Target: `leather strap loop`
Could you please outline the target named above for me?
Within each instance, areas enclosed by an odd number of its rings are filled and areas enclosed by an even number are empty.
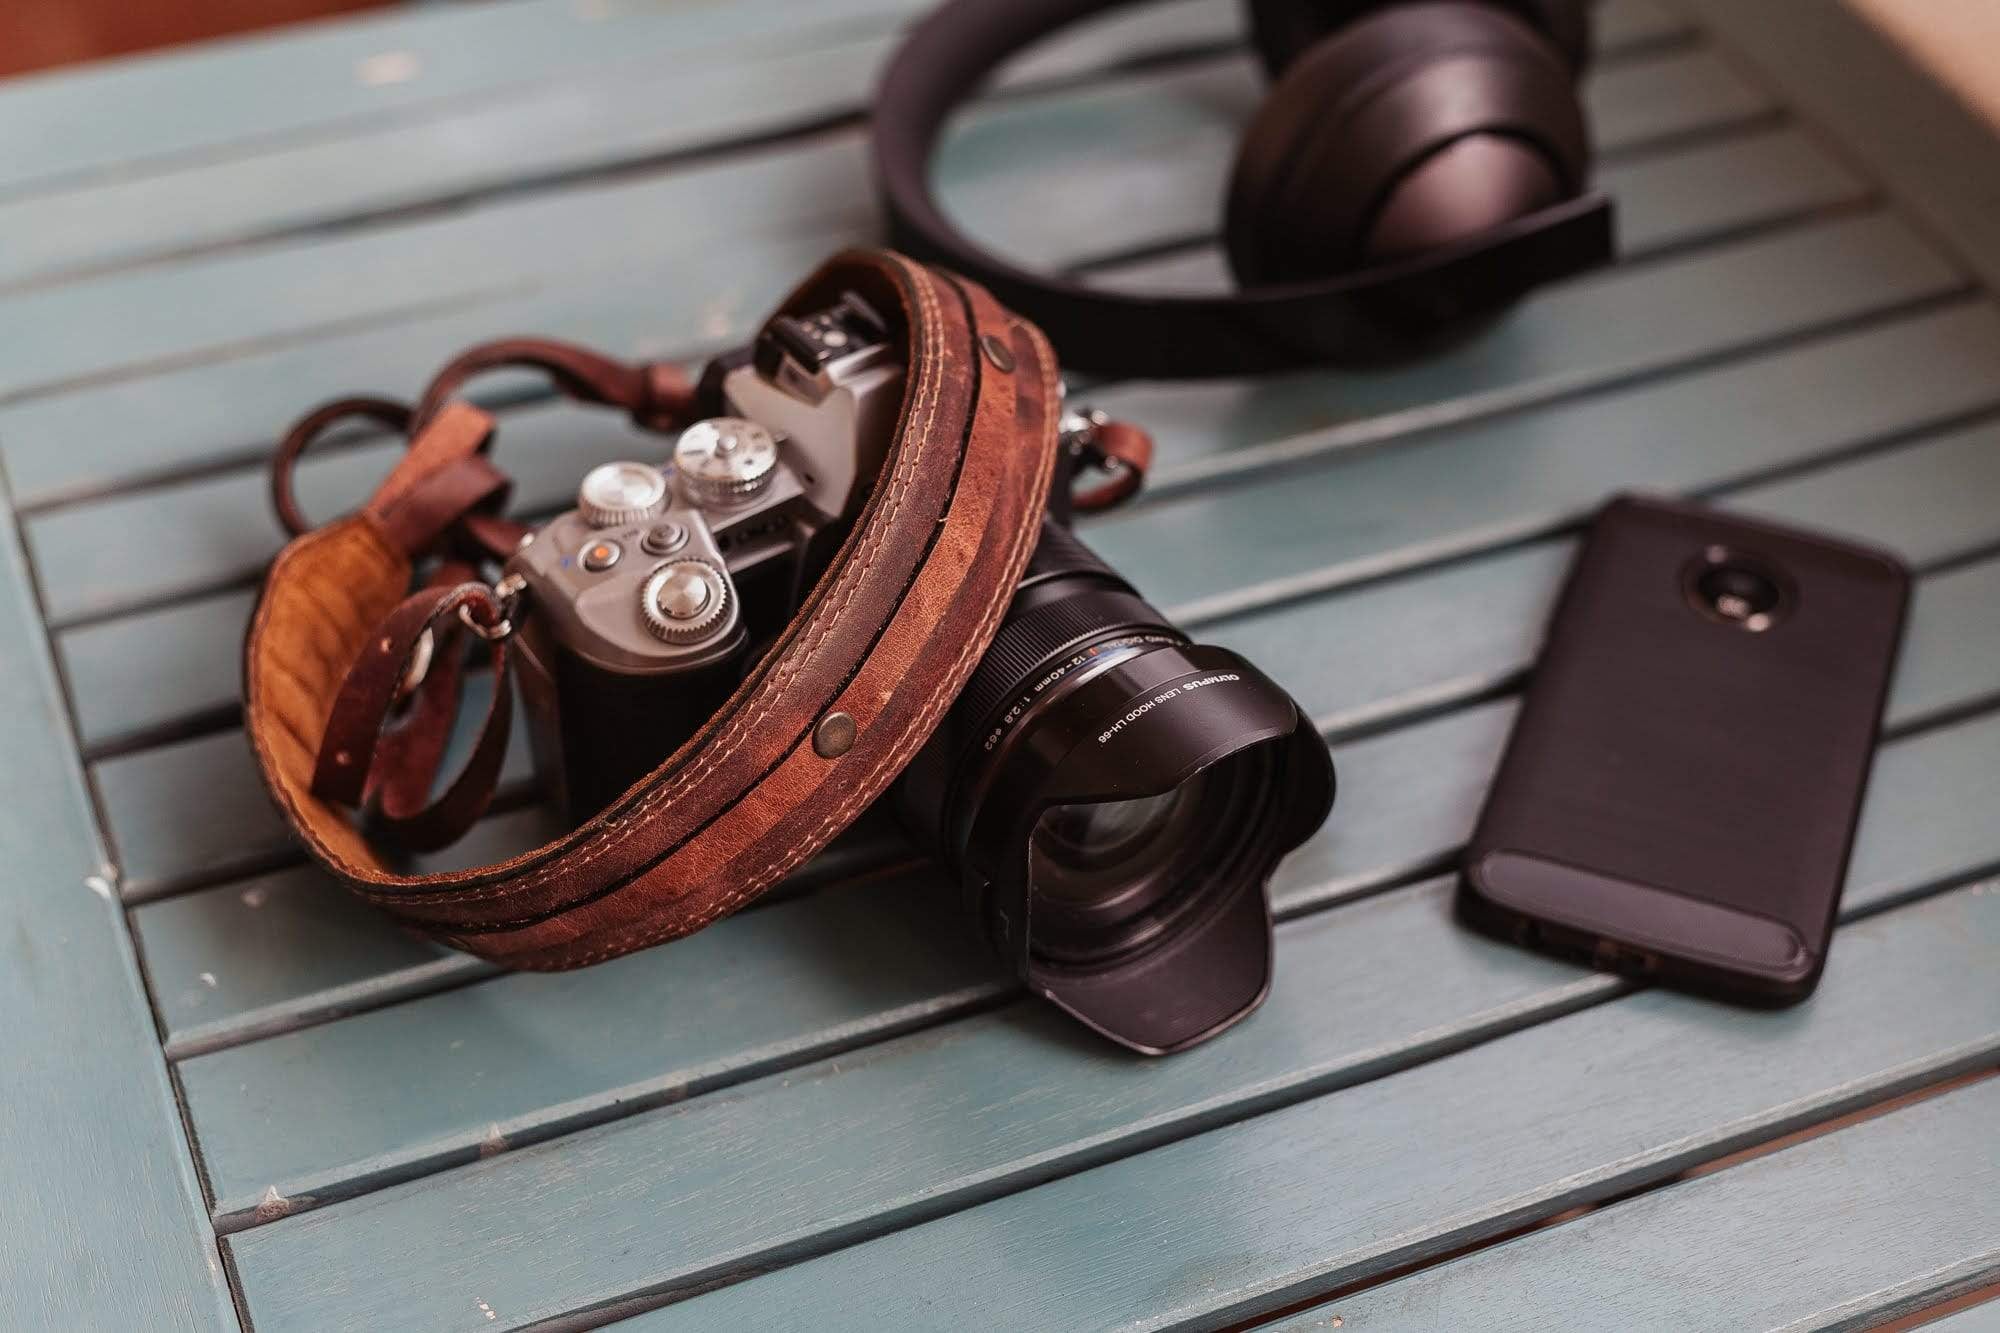
[[[412,414],[406,405],[387,399],[357,396],[334,400],[317,407],[293,425],[279,443],[274,453],[270,475],[271,498],[278,519],[288,536],[299,537],[313,529],[296,500],[293,475],[300,458],[322,434],[337,423],[355,416],[400,434],[408,431]]]
[[[1107,474],[1103,481],[1076,489],[1071,496],[1071,505],[1080,512],[1092,512],[1110,508],[1128,499],[1142,487],[1153,458],[1154,445],[1150,433],[1129,423],[1109,419],[1094,427],[1085,455]]]
[[[476,375],[503,368],[532,369],[546,373],[561,393],[577,401],[622,408],[640,428],[668,433],[684,423],[694,401],[694,385],[679,367],[671,363],[625,363],[580,346],[550,339],[510,338],[475,345],[452,359],[429,383],[415,411],[416,422],[427,422]]]
[[[401,602],[382,625],[374,640],[348,667],[328,720],[310,790],[320,799],[366,808],[371,821],[403,847],[419,851],[435,850],[456,841],[488,807],[504,758],[511,717],[511,689],[507,686],[505,641],[491,639],[493,683],[486,716],[470,757],[450,787],[433,804],[427,800],[455,718],[463,673],[462,648],[465,623],[494,629],[505,615],[490,589],[482,583],[458,580],[473,571],[452,566],[443,579]],[[422,677],[405,700],[406,682],[419,671]],[[392,726],[391,718],[399,703],[406,703],[405,715]]]

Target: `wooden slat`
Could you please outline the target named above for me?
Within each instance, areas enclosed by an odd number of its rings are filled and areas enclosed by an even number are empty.
[[[121,744],[214,717],[228,718],[240,710],[241,685],[233,670],[258,593],[252,588],[159,607],[59,634],[55,642],[70,691],[78,736],[86,751]]]
[[[234,1315],[121,912],[116,906],[46,648],[10,514],[0,506],[0,715],[5,715],[5,763],[0,768],[0,1001],[9,1029],[0,1044],[0,1270],[0,1327],[59,1329],[120,1327],[143,1309],[148,1327],[185,1330],[235,1328]]]
[[[314,866],[297,867],[140,905],[131,918],[153,991],[167,1055],[177,1059],[458,985],[495,972],[491,965],[397,928]],[[796,890],[879,870],[911,855],[896,831],[866,817],[771,893],[774,904]],[[452,849],[451,860],[461,864],[492,863],[549,840],[560,830],[553,813],[539,806],[492,816]]]
[[[512,978],[363,1019],[185,1063],[182,1071],[225,1227],[253,1219],[266,1191],[320,1200],[473,1154],[493,1123],[518,1142],[603,1114],[630,1092],[620,1073],[636,1060],[631,1034],[609,1033],[603,1056],[581,1065],[584,1044],[569,1045],[573,1071],[587,1079],[554,1093],[540,1071],[513,1070],[505,1056],[512,1027],[508,988],[545,985],[545,978]],[[1285,868],[1276,891],[1288,913],[1422,865],[1443,862],[1467,830],[1511,716],[1511,704],[1475,710],[1343,748],[1339,756],[1346,792],[1333,837]],[[1886,750],[1856,868],[1854,906],[1882,901],[2000,857],[1976,813],[1954,830],[1934,824],[1923,875],[1911,879],[1896,859],[1914,854],[1898,834],[2000,763],[2000,725],[1927,736]],[[417,1040],[418,1058],[441,1059],[448,1044],[485,1075],[481,1100],[425,1108],[393,1094],[404,1080],[392,1070],[377,1083],[375,1056],[414,1032],[436,1033]],[[670,956],[606,980],[624,1004],[678,975]],[[1993,688],[1989,664],[1948,652],[1963,691],[1973,695]],[[324,1145],[308,1146],[313,1108],[332,1099],[341,1109]],[[670,1053],[640,1064],[669,1087],[683,1074]],[[1911,537],[1922,546],[1920,512],[1908,510]],[[1761,507],[1783,511],[1771,486]],[[789,961],[766,955],[759,962],[784,971]],[[1871,459],[1850,466],[1864,482]],[[1367,626],[1348,623],[1349,633],[1367,636]]]
[[[732,290],[730,267],[763,259],[734,252],[738,238],[810,237],[823,252],[847,237],[873,232],[875,207],[860,134],[852,131],[839,142],[738,165],[729,163],[506,198],[486,207],[424,214],[389,225],[302,237],[0,295],[0,319],[39,334],[12,347],[0,372],[0,402],[103,377],[361,325],[379,325],[422,312],[483,307],[535,291],[629,283],[655,273],[665,252],[705,249],[705,280],[676,294],[691,307],[703,296]],[[1226,74],[1240,104],[1253,102],[1258,84],[1248,56],[1222,66],[1099,82],[1022,103],[998,102],[971,115],[970,127],[1010,123],[1024,112],[1057,117],[1071,158],[1091,161],[1095,191],[1113,197],[1157,179],[1184,180],[1193,172],[1181,156],[1146,151],[1144,132],[1157,118],[1189,106]],[[1664,133],[1741,114],[1721,65],[1677,53],[1604,70],[1591,83],[1593,100],[1604,101],[1597,137]],[[958,151],[940,160],[940,186],[1002,178],[1017,197],[1021,156],[981,157]],[[1151,236],[1150,210],[1125,210],[1120,231],[1075,233],[1071,262]],[[1012,212],[1038,236],[1051,235],[1043,218]],[[1201,226],[1212,226],[1216,195],[1200,201]]]
[[[296,841],[267,794],[243,733],[235,728],[99,762],[90,768],[104,810],[127,901],[139,901],[184,887],[190,882],[258,872],[298,860]],[[468,678],[465,706],[458,720],[459,745],[444,761],[449,772],[477,727],[489,678],[476,673]],[[531,758],[523,735],[516,731],[502,770],[501,783],[516,790],[531,777]],[[431,860],[439,869],[459,863],[473,851],[455,846]]]
[[[1973,660],[2000,663],[2000,588],[1993,560],[1930,577],[1919,584],[1905,635],[1903,654],[1898,666],[1895,693],[1904,716],[1912,720],[1931,720],[1953,708],[1955,692],[1936,675],[1937,647],[1941,642],[1955,644],[1955,652]]]
[[[237,699],[236,654],[253,593],[234,591],[65,631],[57,639],[77,710],[79,733],[88,748],[161,731],[232,712]],[[1984,441],[1974,437],[1965,445],[1966,460],[1925,450],[1906,466],[1886,458],[1865,488],[1848,487],[1837,469],[1824,482],[1835,504],[1825,521],[1865,536],[1872,514],[1898,515],[1920,505],[1933,515],[1923,529],[1935,539],[1916,559],[1939,559],[1984,541]],[[1964,361],[2000,373],[2000,319],[1984,307],[1966,306],[1824,348],[1827,357],[1847,343],[1862,343],[1862,354],[1876,361],[1903,357],[1945,376]],[[556,442],[536,438],[509,458],[539,468],[546,455],[562,453]],[[1315,645],[1309,653],[1290,653],[1297,634],[1289,630],[1272,645],[1280,660],[1312,661],[1320,651],[1341,651],[1337,645]],[[1187,443],[1185,420],[1164,412],[1157,418],[1169,442]],[[1930,416],[1974,400],[1976,381],[1929,409]],[[1862,387],[1837,360],[1823,374],[1829,384]],[[1368,679],[1351,671],[1329,671],[1325,684]],[[1933,351],[1948,346],[1964,354],[1938,363]],[[1420,628],[1421,638],[1444,645],[1456,641]],[[2000,397],[2000,378],[1992,378],[1991,391]],[[1330,726],[1355,720],[1329,717]]]
[[[632,1097],[632,1069],[652,1069],[657,1086],[678,1087],[684,1076],[677,1049],[651,1050],[629,1032],[612,1030],[570,1044],[568,1077],[554,1088],[539,1067],[517,1067],[505,1058],[518,1013],[543,1009],[549,979],[514,976],[481,988],[182,1064],[182,1086],[204,1143],[204,1160],[224,1228],[248,1222],[266,1191],[324,1201],[471,1155],[490,1123],[502,1123],[512,1141],[532,1140],[627,1107]],[[1280,872],[1271,891],[1285,916],[1449,863],[1471,826],[1514,714],[1510,700],[1335,749],[1344,789],[1339,817]],[[1852,879],[1856,906],[1907,893],[2000,858],[1977,801],[1964,802],[1965,819],[1932,814],[1922,875],[1907,875],[1914,852],[1895,832],[1913,815],[2000,762],[2000,720],[1884,750],[1880,779]],[[670,1003],[665,995],[637,1003],[651,988],[683,985],[687,951],[563,981],[561,994],[655,1013]],[[482,1072],[482,1083],[458,1099],[405,1099],[395,1094],[407,1073],[383,1052],[402,1047],[420,1062],[451,1052]],[[2000,688],[2000,667],[1951,648],[1928,631],[1920,642],[1939,646],[1943,660],[1911,659],[1925,676],[1951,675],[1958,699],[1975,699]],[[792,1050],[839,1043],[857,1018],[843,1009],[792,1034]],[[170,988],[192,989],[192,964],[210,956],[225,976],[237,970],[211,942],[171,974],[154,965],[154,977]],[[337,1091],[343,1111],[332,1124],[313,1116]],[[773,914],[809,915],[823,909],[794,904]],[[780,957],[761,964],[788,972],[799,964]],[[1903,720],[1900,696],[1889,711],[1892,728]],[[787,981],[767,976],[761,984],[780,990]],[[885,911],[871,896],[859,911]],[[732,962],[730,975],[759,970]],[[707,1035],[734,1044],[734,1032]]]
[[[1470,397],[1503,392],[1520,399],[1537,380],[1543,395],[1747,346],[1950,292],[1958,280],[1895,220],[1873,215],[1818,225],[1578,283],[1539,295],[1489,333],[1424,367],[1383,373],[1372,410],[1410,409],[1426,401],[1449,373]],[[39,515],[28,528],[50,615],[57,623],[148,605],[162,596],[198,591],[251,576],[278,545],[261,474],[244,472]],[[593,415],[550,403],[505,424],[497,448],[520,480],[517,492],[525,509],[559,504],[587,462],[622,448],[657,453],[658,441],[638,440]],[[1237,419],[1209,439],[1254,447],[1275,435],[1290,436],[1267,448],[1245,447],[1232,462],[1245,465],[1320,446],[1296,436],[1324,419],[1317,410],[1330,382],[1298,376],[1251,398],[1269,406],[1261,418]],[[354,502],[383,470],[392,444],[328,454],[301,471],[309,509],[324,514]],[[1246,390],[1223,383],[1118,404],[1137,421],[1188,422],[1199,406],[1241,400]],[[1722,449],[1723,442],[1691,443],[1681,452]],[[1163,443],[1172,464],[1174,440],[1188,438],[1176,428]],[[1110,533],[1131,520],[1115,519],[1095,530]],[[1621,330],[1593,337],[1590,329]]]
[[[457,344],[525,326],[653,352],[687,352],[739,333],[793,276],[844,239],[868,239],[875,211],[865,148],[858,131],[670,173],[599,184],[321,241],[302,241],[0,300],[10,319],[47,324],[33,350],[54,360],[11,392],[45,392],[53,383],[89,379],[92,395],[16,404],[0,416],[10,470],[30,501],[241,451],[264,440],[303,402],[357,387],[406,392]],[[1237,103],[1253,100],[1255,81],[1242,59],[1224,69],[1158,74],[979,112],[973,125],[1037,109],[1061,123],[1055,142],[1036,148],[1090,179],[1090,190],[1060,192],[1060,209],[995,208],[991,221],[1008,249],[1055,241],[1065,264],[1214,227],[1218,197],[1180,193],[1178,210],[1118,208],[1121,198],[1158,197],[1185,173],[1185,153],[1149,150],[1151,121],[1164,114],[1201,114],[1214,121],[1210,157],[1218,174],[1227,163],[1225,108],[1204,110],[1205,84],[1227,76]],[[1676,56],[1604,71],[1593,86],[1607,109],[1678,79],[1683,116],[1710,128],[1737,108],[1702,101],[1705,64]],[[1021,156],[947,152],[939,163],[939,186],[954,199],[992,179],[1013,200]],[[1734,226],[1748,200],[1713,190],[1658,200],[1682,225],[1653,224],[1685,239],[1711,225]],[[100,393],[96,381],[130,361],[164,356],[196,370]],[[296,366],[258,341],[258,330],[335,341]],[[230,344],[205,351],[182,307],[193,301]],[[366,319],[370,343],[348,359],[339,320]],[[1773,179],[1778,192],[1816,189],[1820,168]],[[184,412],[162,411],[163,395],[187,399]],[[252,353],[279,364],[228,367]],[[76,438],[102,442],[79,463]],[[88,310],[117,310],[112,322],[93,321]],[[409,330],[380,327],[398,310]],[[82,317],[88,329],[64,335]]]
[[[1573,520],[1615,484],[1710,489],[1745,476],[1983,405],[2000,390],[2000,355],[1987,356],[1970,337],[1943,343],[1944,326],[1927,325],[1837,339],[1634,390],[1407,443],[1397,450],[1338,457],[1308,482],[1298,475],[1141,509],[1090,529],[1094,545],[1179,617],[1249,607],[1278,594],[1317,589]],[[239,737],[232,733],[102,762],[94,770],[129,890],[142,896],[224,871],[263,869],[285,855],[290,841],[270,811]],[[530,432],[516,432],[512,442],[524,464],[547,457]],[[1421,509],[1394,502],[1410,486],[1428,497]],[[357,465],[360,453],[332,456],[322,466],[335,469]],[[1164,410],[1139,419],[1174,420]]]
[[[1765,338],[1785,337],[1790,325],[1765,324],[1761,312],[1738,305],[1754,290],[1791,308],[1810,287],[1890,278],[1866,266],[1889,261],[1907,238],[1888,239],[1876,217],[1838,221],[1614,275],[1531,297],[1509,317],[1504,338],[1471,342],[1406,367],[1370,373],[1320,372],[1259,380],[1118,385],[1090,395],[1105,410],[1152,426],[1156,439],[1157,495],[1265,466],[1294,463],[1429,427],[1462,426],[1464,419],[1590,387],[1599,376],[1658,374],[1669,348],[1705,360],[1736,352],[1747,375],[1771,364],[1813,373],[1810,347],[1797,358],[1741,355]],[[1944,339],[1925,357],[1942,356],[1951,368],[1970,368],[1992,342],[1969,324],[1959,334],[1972,356],[1962,361]],[[1669,403],[1695,378],[1658,385],[1654,396],[1601,402]]]
[[[1990,944],[1930,951],[1961,930],[1990,933],[2000,910],[1994,894],[1963,893],[1851,929],[1842,938],[1856,958],[1812,1003],[1776,1017],[1653,992],[1560,1020],[1410,1073],[1320,1099],[657,1312],[636,1328],[728,1328],[755,1309],[760,1328],[828,1327],[862,1316],[873,1329],[933,1326],[946,1311],[977,1307],[983,1329],[1112,1324],[1137,1309],[1148,1327],[1218,1324],[1455,1247],[1560,1209],[1614,1194],[1743,1145],[1992,1057],[1996,993],[1964,998],[1960,979]],[[1936,1023],[1886,1011],[1918,997],[1941,1010]],[[489,1303],[513,1299],[513,1285],[494,1284]]]
[[[1989,1079],[1751,1161],[1601,1209],[1573,1221],[1280,1320],[1269,1327],[1289,1333],[1320,1333],[1338,1327],[1380,1332],[1476,1327],[1490,1333],[1602,1328],[1609,1310],[1627,1330],[1861,1328],[1898,1317],[2000,1277],[2000,1155],[1993,1151],[1992,1126],[2000,1121],[2000,1080]]]
[[[1429,706],[1478,697],[1515,679],[1527,664],[1573,545],[1566,538],[1364,586],[1332,597],[1286,605],[1210,627],[1205,636],[1238,648],[1285,683],[1330,730],[1371,724]],[[350,993],[398,995],[429,980],[427,966],[412,967],[399,935],[375,962],[366,951],[368,914],[348,910],[356,951],[341,955],[328,995],[315,992],[328,956],[316,943],[324,897],[338,892],[322,879],[307,879],[250,904],[225,885],[185,905],[142,909],[135,918],[149,949],[157,933],[185,960],[169,989],[202,998],[201,1012],[166,1013],[170,1046],[203,1045],[237,1026],[266,1031],[288,1013],[320,1013],[353,1003]],[[1985,546],[2000,536],[1990,505],[1940,507],[1942,497],[1980,494],[1993,451],[1990,433],[1974,428],[1723,496],[1728,503],[1881,542],[1921,565]],[[1365,803],[1397,799],[1403,791],[1447,793],[1460,819],[1469,818],[1503,729],[1497,726],[1479,734],[1451,766],[1440,755],[1382,745],[1394,767],[1367,784],[1344,783],[1340,818],[1284,866],[1278,880],[1327,901],[1380,883],[1389,871],[1348,839],[1378,832],[1395,849],[1397,820],[1378,825]],[[2000,659],[1976,651],[1993,617],[1977,614],[2000,574],[1988,561],[1949,578],[1923,581],[1890,709],[1902,725],[1979,698],[2000,685],[1976,668]],[[226,941],[251,933],[280,955],[268,962],[271,985],[234,989],[243,976]],[[162,791],[256,786],[245,756],[236,754],[237,773],[178,771],[163,775]],[[1391,852],[1391,869],[1419,868],[1456,845],[1450,835]],[[202,972],[223,977],[222,991],[191,989]],[[494,852],[528,846],[499,839],[484,848]],[[1923,485],[1895,485],[1897,475],[1925,478]],[[109,804],[114,829],[122,819],[120,802]],[[283,841],[263,843],[272,856],[284,854]],[[134,801],[165,800],[134,787]]]
[[[316,866],[303,865],[143,905],[133,911],[133,923],[169,1058],[179,1058],[223,1041],[239,1041],[464,982],[496,971],[482,960],[393,927],[379,912],[346,891]]]
[[[250,240],[505,190],[577,180],[591,173],[640,166],[674,154],[715,153],[727,145],[858,116],[877,72],[898,39],[891,22],[921,10],[914,0],[900,0],[846,21],[814,22],[789,33],[782,44],[757,40],[707,59],[620,58],[586,78],[537,83],[505,98],[475,99],[420,118],[378,119],[333,137],[314,137],[245,155],[231,155],[0,202],[0,286]],[[1086,31],[1008,72],[1012,88],[1171,52],[1208,50],[1235,41],[1241,21],[1233,8],[1203,0],[1178,0]]]
[[[1266,86],[1258,66],[1248,55],[1199,68],[1064,97],[1028,99],[993,108],[953,129],[940,152],[938,185],[942,203],[972,238],[1039,265],[1074,264],[1077,236],[1090,237],[1104,253],[1145,248],[1215,231],[1242,126],[1257,108]],[[1736,74],[1710,50],[1678,50],[1595,70],[1583,86],[1593,139],[1600,152],[1616,153],[1696,131],[1709,133],[1766,117],[1775,107],[1768,96]],[[1022,190],[1022,168],[1032,162],[1035,189]]]
[[[1800,462],[1843,439],[1854,444],[1909,423],[1905,412],[1872,428],[1850,414],[1835,422],[1812,419],[1834,392],[1802,348],[1776,357],[1744,359],[1702,376],[1678,378],[1625,395],[1596,398],[1406,442],[1393,449],[1332,458],[1310,473],[1302,470],[1114,514],[1089,529],[1103,557],[1191,617],[1216,615],[1276,595],[1289,595],[1537,532],[1571,519],[1613,487],[1706,487]],[[1904,263],[1936,264],[1897,224],[1871,215],[1732,249],[1731,288],[1705,290],[1701,279],[1724,281],[1724,268],[1680,272],[1648,315],[1633,316],[1657,338],[1679,310],[1723,308],[1740,331],[1758,318],[1762,302],[1855,292],[1857,283],[1885,278]],[[1384,524],[1432,533],[1393,553],[1378,535]],[[1710,412],[1755,425],[1719,436],[1697,425]],[[1214,558],[1228,532],[1254,532],[1256,547]],[[1609,312],[1598,312],[1599,345],[1620,341]],[[1363,517],[1355,523],[1330,522],[1329,500],[1337,496],[1340,509]],[[1886,404],[1897,388],[1876,380],[1870,404]],[[1135,420],[1173,420],[1163,403]],[[1409,495],[1423,495],[1422,511],[1411,512]],[[1692,402],[1695,384],[1712,396]],[[1804,381],[1773,370],[1805,371]],[[1798,428],[1812,440],[1802,451]]]
[[[1526,670],[1575,544],[1565,537],[1371,583],[1323,598],[1285,604],[1207,625],[1204,636],[1237,649],[1288,686],[1328,732],[1367,727],[1414,709],[1472,699],[1508,684]],[[1716,503],[1886,546],[1921,567],[1987,550],[2000,536],[1989,497],[2000,490],[2000,427],[1983,423],[1777,481],[1710,494]],[[2000,618],[1982,611],[2000,604],[2000,563],[1989,559],[1921,582],[1921,606],[1911,614],[1893,710],[1906,722],[1934,715],[1942,707],[1928,665],[1957,657],[2000,662]]]
[[[449,114],[454,107],[521,96],[543,85],[596,76],[603,68],[634,59],[652,61],[666,78],[692,62],[732,60],[831,30],[878,30],[911,14],[912,0],[762,0],[724,5],[708,0],[668,5],[573,4],[566,0],[535,0],[472,11],[406,12],[224,42],[19,80],[0,90],[0,191],[13,194],[103,175],[170,170],[177,160],[250,156],[284,142],[349,134],[383,122]],[[371,78],[370,61],[390,66]]]
[[[1129,1318],[1222,1320],[1615,1192],[1846,1107],[1969,1067],[2000,1052],[2000,993],[1967,995],[1960,979],[2000,945],[2000,897],[1963,890],[1846,928],[1815,1001],[1774,1015],[1648,992],[934,1221],[666,1310],[659,1326],[934,1327],[941,1313],[978,1308],[981,1327],[1099,1326]],[[1025,1008],[876,1048],[867,1056],[669,1111],[228,1238],[246,1304],[258,1328],[366,1326],[391,1315],[441,1329],[495,1323],[508,1328],[767,1263],[926,1215],[1183,1132],[1379,1072],[1388,1051],[1453,1043],[1470,1014],[1450,1019],[1433,1007],[1475,974],[1474,953],[1518,975],[1545,970],[1563,1008],[1622,985],[1474,937],[1451,924],[1440,885],[1425,918],[1383,938],[1358,923],[1426,900],[1401,894],[1288,927],[1273,1000],[1234,1034],[1169,1061],[1138,1063],[1062,1035],[1054,1015]],[[1476,1023],[1497,1027],[1533,1000],[1509,984],[1472,995]],[[534,1262],[579,1232],[596,1238],[587,1267]],[[449,1233],[456,1243],[412,1253],[420,1238]],[[1613,1105],[1620,1114],[1579,1115],[1579,1105]]]
[[[699,61],[673,60],[673,77],[662,79],[663,56],[625,49],[586,78],[517,85],[508,96],[449,100],[426,115],[367,118],[243,152],[196,158],[0,201],[0,285],[253,239],[555,178],[567,178],[860,114],[866,92],[897,38],[889,26],[920,8],[911,0],[839,7],[788,33],[783,48],[754,37]],[[1014,87],[1166,52],[1211,48],[1238,36],[1239,14],[1210,0],[1178,0],[1087,27],[1011,66],[1002,83]],[[1655,44],[1686,29],[1656,7],[1616,0],[1599,24],[1601,56]]]
[[[1631,259],[1737,231],[1762,227],[1857,201],[1868,192],[1863,184],[1796,127],[1782,126],[1747,128],[1711,143],[1697,142],[1662,153],[1614,160],[1599,167],[1597,184],[1619,201],[1617,226],[1619,253]],[[1220,291],[1234,285],[1220,245],[1198,242],[1157,256],[1090,269],[1082,276],[1098,285],[1174,291]]]
[[[271,1190],[301,1210],[654,1105],[779,1063],[794,1064],[1006,993],[990,962],[962,946],[958,929],[907,930],[893,896],[849,888],[752,914],[758,925],[731,928],[717,943],[622,959],[615,967],[562,977],[511,977],[181,1063],[180,1077],[223,1230],[269,1219]],[[1392,748],[1375,742],[1335,752],[1350,792],[1365,791],[1358,809],[1342,810],[1345,870],[1378,857],[1377,882],[1410,866],[1443,867],[1467,834],[1513,716],[1505,704],[1417,728]],[[1981,816],[1953,822],[1919,850],[1899,828],[1966,781],[1980,788],[2000,765],[2000,726],[1990,722],[1912,739],[1886,748],[1853,877],[1850,910],[1912,896],[1973,866],[2000,866],[2000,844]],[[1306,883],[1290,874],[1273,888],[1282,915],[1333,901],[1336,882]],[[562,1032],[563,1073],[517,1055],[544,1025]],[[730,998],[738,986],[753,994],[803,993],[809,1003],[744,1007]],[[829,948],[839,950],[837,1004],[818,986]],[[464,1069],[463,1084],[413,1084],[422,1069]],[[656,1015],[693,1010],[711,1016],[701,1024],[661,1028]],[[893,943],[893,954],[849,945],[872,929]],[[944,899],[950,888],[928,871],[918,887]],[[1448,766],[1442,778],[1422,788],[1406,780]],[[1405,779],[1399,801],[1368,796]]]

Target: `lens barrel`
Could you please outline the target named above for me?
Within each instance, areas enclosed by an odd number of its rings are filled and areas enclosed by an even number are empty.
[[[999,631],[953,709],[899,783],[899,805],[915,831],[960,879],[967,907],[1026,984],[1088,1025],[1133,1050],[1163,1054],[1200,1042],[1251,1012],[1269,990],[1272,941],[1265,885],[1279,860],[1320,825],[1331,807],[1335,779],[1326,746],[1291,697],[1232,651],[1192,642],[1062,526],[1049,522]]]

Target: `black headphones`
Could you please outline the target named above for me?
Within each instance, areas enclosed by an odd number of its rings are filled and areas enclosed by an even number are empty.
[[[1170,377],[1248,373],[1409,354],[1456,321],[1504,305],[1535,285],[1609,260],[1613,250],[1610,201],[1585,189],[1591,151],[1574,85],[1589,45],[1585,0],[1249,0],[1252,36],[1275,85],[1242,135],[1223,219],[1227,254],[1242,291],[1216,295],[1132,294],[1030,273],[973,244],[944,216],[929,187],[929,161],[948,116],[1009,56],[1065,25],[1142,0],[950,0],[915,28],[882,77],[874,111],[875,165],[897,246],[969,275],[1050,334],[1072,368],[1110,374]]]

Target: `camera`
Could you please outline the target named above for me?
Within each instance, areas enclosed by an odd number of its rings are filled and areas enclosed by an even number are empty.
[[[970,916],[1027,986],[1114,1041],[1148,1054],[1182,1050],[1252,1012],[1270,987],[1272,942],[1266,883],[1277,862],[1324,821],[1335,789],[1328,749],[1291,697],[1234,652],[1190,640],[1070,531],[1064,480],[997,634],[943,722],[900,777],[889,799],[915,840],[954,874]],[[574,822],[603,809],[700,729],[783,628],[853,527],[902,412],[904,368],[882,318],[852,292],[821,311],[775,319],[749,351],[716,361],[702,378],[703,411],[663,462],[609,462],[582,478],[575,507],[534,533],[506,564],[533,607],[515,642],[538,776]],[[1095,422],[1078,413],[1065,419],[1065,458],[1086,451]]]

